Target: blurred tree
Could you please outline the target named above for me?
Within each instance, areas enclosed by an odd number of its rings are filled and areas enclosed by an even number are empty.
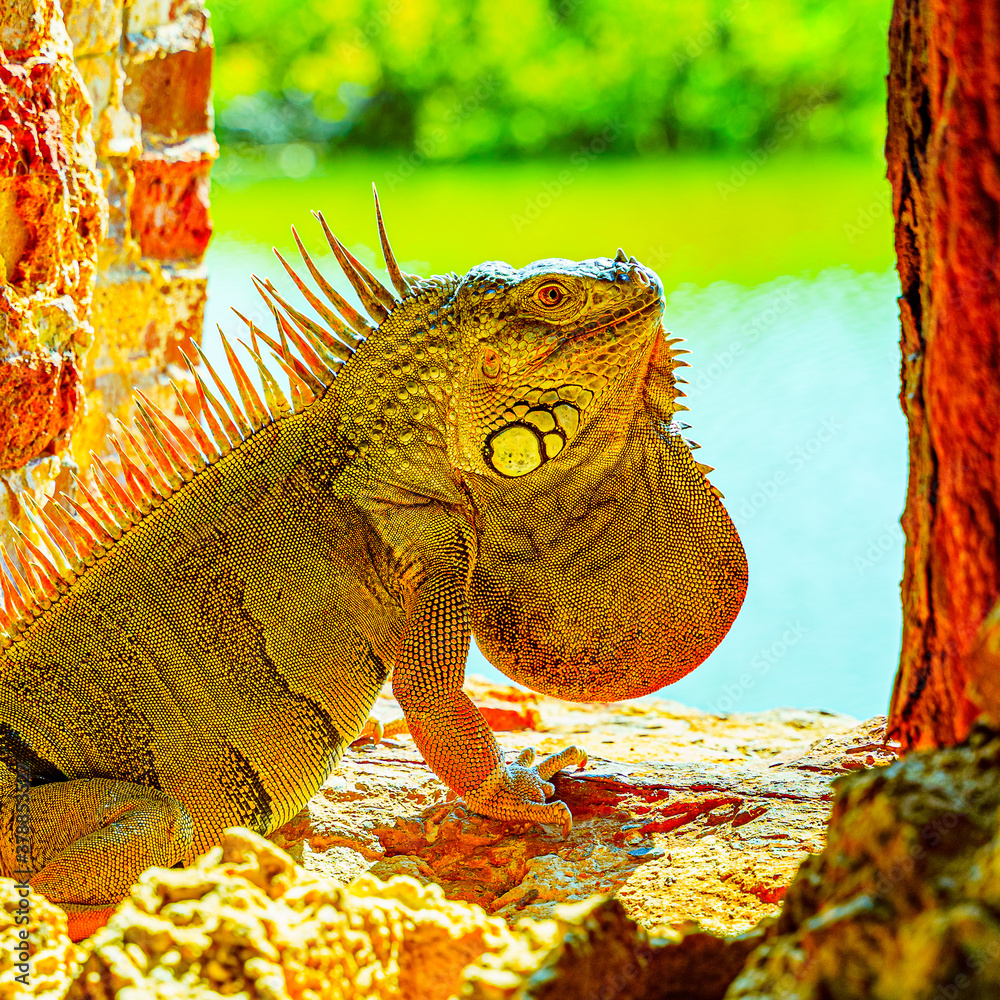
[[[250,5],[228,0],[209,0],[217,46],[216,98],[219,136],[226,143],[306,142],[401,150],[433,160],[569,152],[599,139],[625,155],[669,149],[723,150],[768,148],[778,143],[855,149],[876,147],[884,135],[886,52],[890,0],[630,0],[426,0],[266,0]]]

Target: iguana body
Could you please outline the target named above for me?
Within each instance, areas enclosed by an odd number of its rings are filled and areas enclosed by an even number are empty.
[[[498,263],[424,281],[399,273],[378,219],[388,266],[402,301],[393,298],[331,237],[331,245],[376,322],[376,330],[318,278],[355,333],[308,291],[326,326],[306,320],[265,284],[281,331],[280,361],[290,376],[294,406],[289,408],[265,374],[266,413],[231,354],[244,405],[220,407],[199,382],[203,411],[183,434],[144,401],[142,438],[132,456],[121,448],[127,486],[104,480],[100,499],[55,522],[38,511],[39,538],[74,568],[47,565],[22,549],[22,567],[34,561],[37,580],[1,574],[9,611],[0,674],[0,870],[18,870],[14,776],[18,765],[31,769],[32,885],[71,912],[78,936],[93,925],[93,914],[118,902],[145,867],[192,860],[235,824],[268,834],[301,809],[360,731],[389,672],[415,742],[434,771],[478,812],[503,818],[570,824],[565,804],[545,801],[554,771],[586,757],[573,747],[532,767],[529,755],[508,766],[484,719],[461,690],[470,632],[497,667],[537,690],[576,700],[619,700],[656,690],[697,666],[728,631],[746,592],[746,562],[735,528],[674,427],[676,353],[662,331],[662,289],[655,275],[626,258],[538,262],[519,271]],[[301,363],[285,345],[286,334],[300,347]]]

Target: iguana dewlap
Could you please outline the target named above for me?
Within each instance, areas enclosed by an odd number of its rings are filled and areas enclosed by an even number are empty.
[[[210,368],[221,402],[196,374],[197,396],[177,393],[179,424],[140,395],[137,437],[125,429],[116,444],[124,480],[97,464],[97,488],[31,513],[37,529],[0,572],[7,612],[0,645],[0,871],[33,870],[32,886],[70,911],[78,937],[120,899],[145,867],[189,861],[237,824],[267,835],[303,807],[359,732],[388,674],[418,748],[434,771],[477,812],[504,819],[571,825],[566,805],[549,801],[553,773],[586,757],[574,747],[534,765],[529,752],[508,765],[484,719],[461,690],[470,632],[496,667],[536,690],[575,700],[619,700],[655,691],[696,667],[726,634],[746,593],[747,565],[735,528],[675,424],[677,351],[662,329],[663,291],[657,276],[630,257],[539,261],[519,270],[491,261],[467,273],[422,279],[399,272],[378,215],[383,250],[398,300],[325,230],[335,253],[374,325],[340,296],[301,250],[325,302],[284,265],[315,311],[313,320],[296,310],[267,282],[257,282],[279,325],[276,340],[251,327],[249,354],[260,372],[263,402],[226,344],[242,403],[238,405]],[[30,771],[30,844],[16,838],[15,771]],[[289,403],[258,354],[258,337],[271,347],[291,386]]]

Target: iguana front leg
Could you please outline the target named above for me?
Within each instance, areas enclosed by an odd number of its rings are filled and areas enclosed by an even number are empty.
[[[572,826],[572,816],[565,803],[544,801],[555,790],[547,779],[570,763],[586,764],[586,753],[573,746],[532,765],[534,750],[524,751],[513,764],[507,764],[487,722],[462,689],[470,632],[463,586],[453,573],[440,572],[430,575],[420,588],[410,614],[406,632],[393,672],[393,692],[404,711],[412,737],[428,764],[446,784],[463,796],[472,810],[498,819],[560,824],[566,834]]]
[[[124,781],[98,778],[58,782],[31,788],[28,801],[31,868],[35,873],[29,880],[32,888],[68,912],[70,936],[77,941],[102,925],[141,874],[151,866],[169,867],[186,858],[193,844],[193,821],[184,806],[157,789]],[[24,866],[17,861],[17,802],[12,794],[0,798],[0,872],[11,874]]]

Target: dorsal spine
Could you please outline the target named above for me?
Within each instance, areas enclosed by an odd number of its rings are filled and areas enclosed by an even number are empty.
[[[197,405],[190,404],[174,381],[170,383],[186,428],[136,390],[135,433],[120,423],[109,441],[120,461],[123,484],[100,457],[91,451],[93,491],[76,478],[77,498],[67,494],[43,508],[25,494],[21,503],[34,532],[31,538],[11,522],[14,534],[13,555],[0,545],[0,587],[4,605],[0,612],[0,647],[9,647],[119,540],[166,500],[265,426],[306,409],[326,390],[361,342],[389,316],[399,301],[334,235],[322,215],[314,212],[343,271],[372,320],[351,306],[321,273],[292,227],[293,237],[308,270],[330,304],[323,303],[277,250],[273,251],[297,287],[327,325],[321,325],[288,304],[268,280],[252,279],[276,320],[277,340],[268,336],[239,312],[235,313],[249,328],[251,347],[239,341],[259,370],[264,401],[223,333],[222,342],[239,395],[238,403],[196,343],[195,348],[222,401],[212,392],[191,355],[182,352],[196,387]],[[403,298],[413,295],[413,278],[401,272],[388,243],[376,192],[376,212],[380,241],[392,284]],[[260,356],[258,337],[271,349],[273,357],[289,379],[290,402]],[[293,355],[290,341],[302,357]]]

